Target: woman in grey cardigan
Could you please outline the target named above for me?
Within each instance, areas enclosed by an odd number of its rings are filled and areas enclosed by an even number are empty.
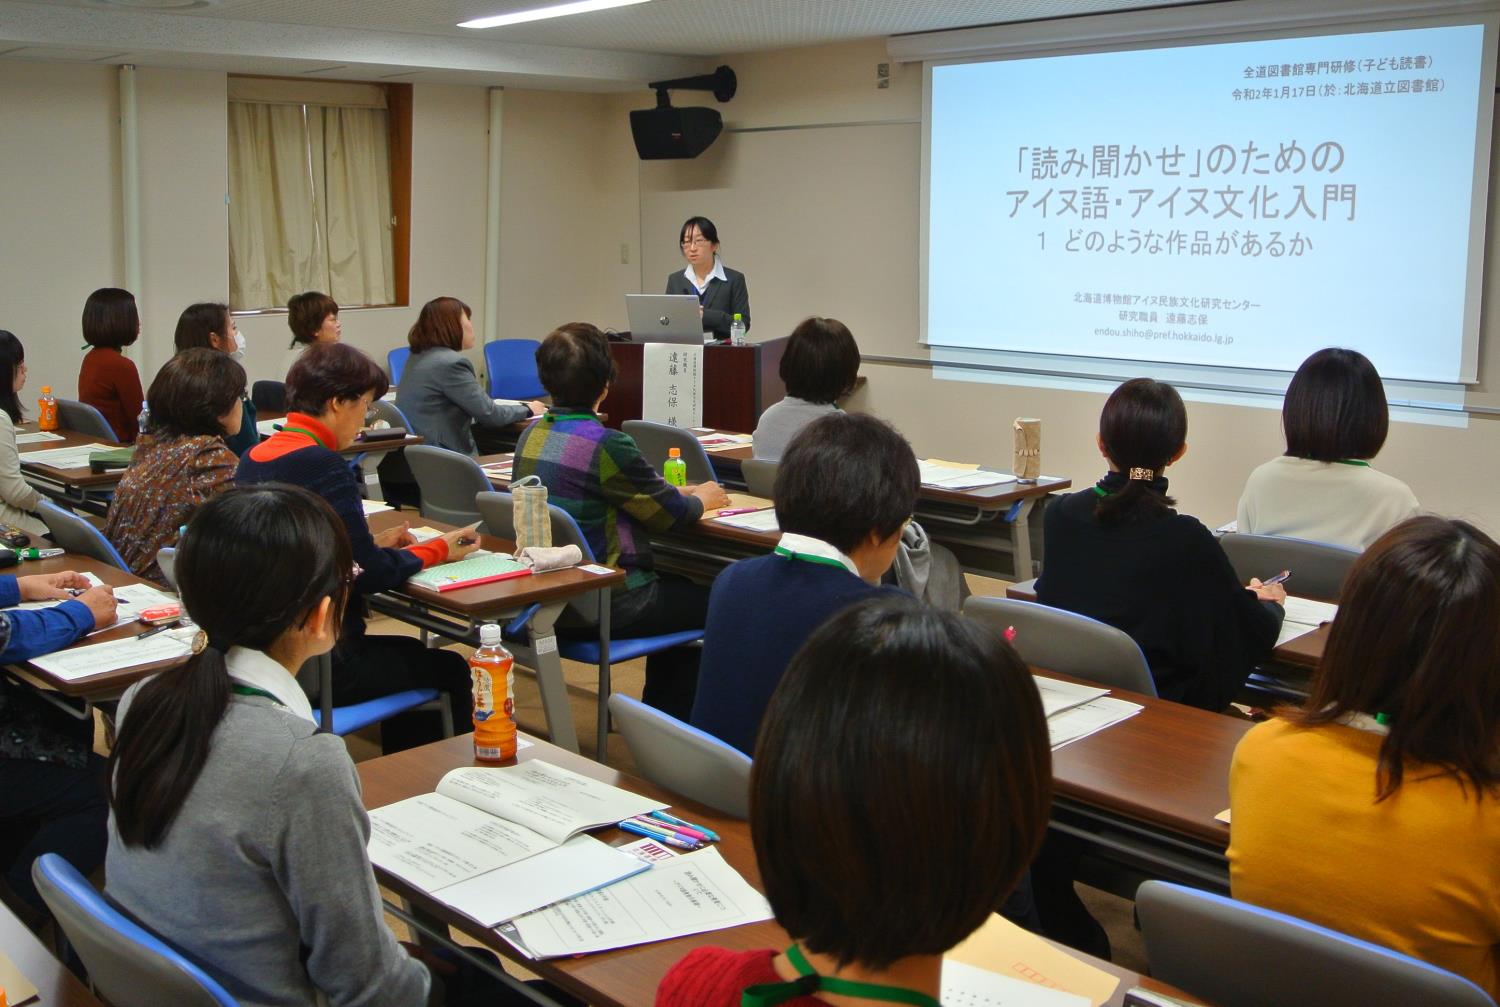
[[[469,455],[478,453],[470,425],[501,429],[545,410],[541,402],[511,405],[495,403],[480,385],[471,361],[460,352],[476,345],[469,306],[454,297],[440,297],[425,303],[408,337],[411,353],[397,390],[396,403],[415,432],[431,444]]]

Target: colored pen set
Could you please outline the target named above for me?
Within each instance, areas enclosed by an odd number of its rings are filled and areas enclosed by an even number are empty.
[[[648,814],[635,816],[619,823],[618,827],[624,831],[654,839],[674,847],[687,850],[697,850],[706,843],[720,840],[718,834],[705,827],[690,823],[661,811],[653,811]]]

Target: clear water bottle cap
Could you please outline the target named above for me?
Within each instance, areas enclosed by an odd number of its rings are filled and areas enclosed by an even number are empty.
[[[502,630],[501,626],[495,623],[485,623],[480,628],[480,641],[482,646],[493,646],[501,644],[502,640]]]

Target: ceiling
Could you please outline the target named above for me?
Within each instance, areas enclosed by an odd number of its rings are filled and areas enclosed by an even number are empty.
[[[198,6],[183,10],[150,9],[165,3],[195,0],[0,0],[0,58],[69,60],[257,72],[536,86],[586,90],[621,90],[651,79],[700,72],[718,55],[796,47],[899,34],[1224,0],[667,0],[484,31],[456,28],[459,20],[541,6],[556,0],[196,0]]]

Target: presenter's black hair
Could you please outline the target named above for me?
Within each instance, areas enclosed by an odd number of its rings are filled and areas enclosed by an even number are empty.
[[[209,647],[179,666],[160,673],[139,689],[128,709],[109,760],[109,801],[123,843],[150,849],[160,845],[192,789],[209,754],[212,736],[228,708],[231,688],[224,655],[234,645],[264,651],[295,626],[301,626],[323,598],[331,598],[330,632],[337,632],[348,593],[352,567],[351,551],[344,525],[325,501],[302,488],[268,483],[261,486],[234,489],[207,502],[195,513],[179,546],[174,571],[187,612],[207,636]]]
[[[139,335],[140,325],[136,301],[131,292],[118,288],[101,288],[88,295],[82,314],[82,331],[85,342],[94,347],[121,348],[135,343]]]
[[[1100,523],[1109,526],[1146,521],[1165,512],[1176,502],[1151,485],[1153,481],[1161,479],[1166,468],[1182,449],[1186,441],[1187,419],[1185,407],[1179,393],[1169,384],[1146,378],[1137,378],[1125,382],[1110,395],[1101,413],[1099,435],[1108,458],[1119,471],[1128,476],[1132,469],[1150,469],[1154,480],[1129,479],[1122,490],[1098,500],[1094,514]]]
[[[790,396],[817,404],[831,404],[853,391],[861,361],[859,349],[848,327],[836,319],[811,317],[798,324],[789,338],[779,366],[779,373]]]
[[[700,234],[711,243],[716,246],[720,243],[716,227],[712,221],[702,216],[694,216],[687,219],[680,229],[679,242],[680,247],[686,239],[690,230],[696,226]]]
[[[15,424],[22,422],[22,411],[19,397],[15,389],[15,378],[25,359],[24,347],[18,337],[7,330],[0,330],[0,406]]]
[[[598,327],[589,323],[574,322],[561,325],[545,338],[535,353],[539,379],[557,408],[590,410],[615,379],[616,369],[608,347],[608,339]]]
[[[773,495],[780,530],[822,539],[847,554],[866,541],[873,531],[882,541],[898,531],[912,515],[920,488],[919,468],[908,441],[889,424],[872,416],[837,412],[821,417],[803,429],[791,442],[778,466]]]
[[[760,874],[777,922],[806,949],[875,970],[912,955],[941,955],[972,933],[1000,906],[1038,850],[1047,825],[1052,786],[1048,734],[1037,690],[1025,663],[991,628],[969,619],[904,598],[871,600],[847,609],[823,625],[794,656],[769,704],[756,745],[751,776],[751,827]]]
[[[1371,361],[1356,350],[1329,347],[1313,354],[1299,367],[1285,394],[1282,417],[1288,456],[1327,462],[1371,459],[1379,453],[1388,434],[1389,412],[1383,384]]]

